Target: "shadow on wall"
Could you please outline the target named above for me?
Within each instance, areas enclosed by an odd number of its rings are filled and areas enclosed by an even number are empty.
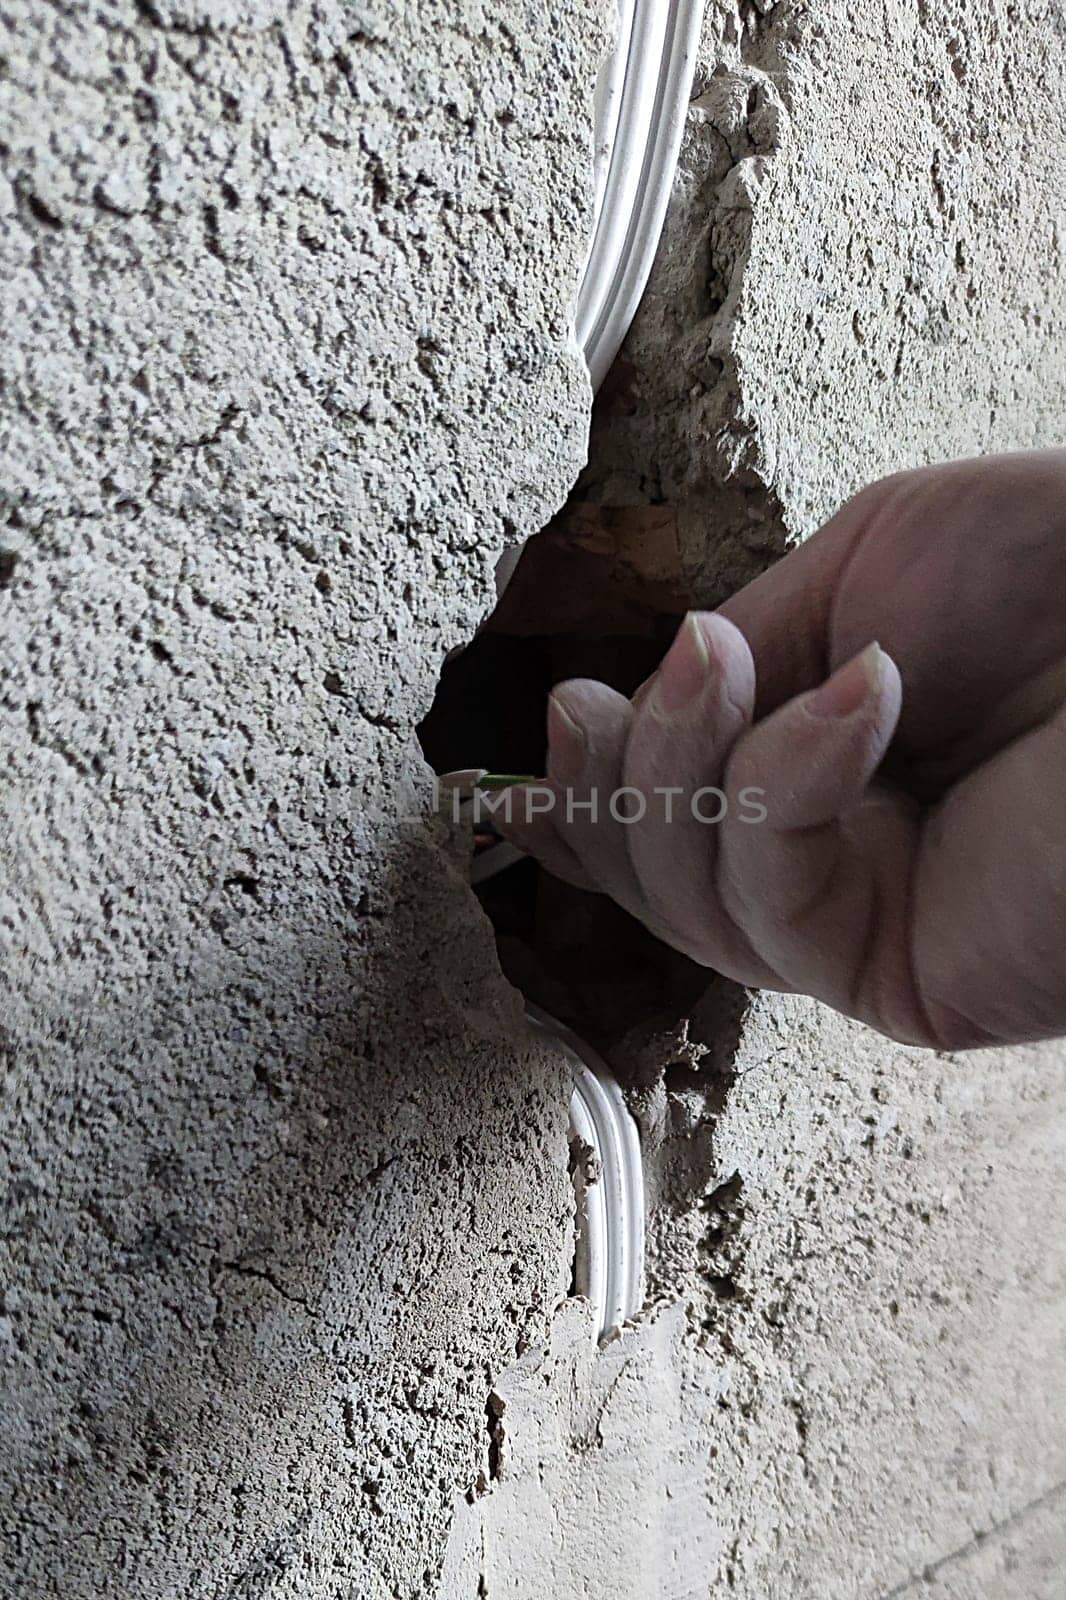
[[[169,1484],[186,1479],[213,1484],[223,1463],[237,1488],[200,1506],[193,1535],[203,1550],[161,1549],[150,1579],[162,1592],[189,1561],[227,1576],[226,1600],[249,1600],[282,1579],[306,1581],[323,1552],[358,1585],[369,1572],[403,1574],[411,1551],[395,1556],[388,1510],[414,1471],[439,1500],[438,1528],[447,1525],[454,1486],[475,1482],[485,1445],[484,1400],[489,1374],[472,1350],[503,1366],[541,1332],[563,1286],[571,1201],[565,1166],[568,1073],[531,1040],[517,1050],[508,1075],[499,1074],[501,1042],[520,1040],[520,1009],[494,977],[491,946],[456,895],[454,875],[422,824],[396,828],[367,902],[346,927],[272,935],[268,946],[219,955],[217,944],[198,963],[198,993],[157,982],[73,1016],[64,1048],[66,1088],[56,1087],[56,1051],[45,1064],[57,1119],[67,1118],[95,1148],[108,1148],[140,1111],[133,1092],[155,1079],[160,1089],[139,1193],[94,1183],[83,1215],[45,1207],[28,1177],[9,1192],[8,1240],[76,1270],[55,1336],[59,1361],[82,1364],[81,1394],[68,1415],[33,1419],[35,1469],[56,1484],[55,1521],[35,1554],[60,1589],[99,1580],[101,1550],[122,1547],[123,1527],[165,1517]],[[191,1048],[180,1020],[191,1004],[230,1019],[206,1052]],[[86,1074],[83,1064],[122,1057],[139,1078]],[[15,1315],[12,1336],[31,1360],[28,1321]],[[305,996],[287,1015],[272,1011],[275,993]],[[128,1286],[109,1302],[92,1293],[94,1281]],[[392,928],[388,943],[366,937],[386,915]],[[455,947],[445,981],[439,950]]]

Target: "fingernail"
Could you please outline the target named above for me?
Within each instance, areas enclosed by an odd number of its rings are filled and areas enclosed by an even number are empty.
[[[710,674],[711,660],[706,640],[695,613],[688,613],[659,669],[649,694],[649,705],[656,714],[666,717],[675,716],[693,703],[705,689]]]
[[[806,699],[805,707],[810,715],[827,719],[844,718],[856,712],[873,696],[879,692],[882,683],[884,656],[878,643],[874,642],[852,658]]]
[[[549,746],[548,767],[550,777],[565,785],[575,782],[584,770],[586,755],[586,741],[583,729],[561,700],[561,691],[556,690],[549,696],[547,718]]]

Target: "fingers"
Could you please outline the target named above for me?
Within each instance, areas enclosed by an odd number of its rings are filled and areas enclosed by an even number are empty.
[[[848,502],[818,531],[724,603],[718,613],[733,622],[747,640],[755,660],[758,680],[757,715],[763,717],[796,695],[817,686],[830,671],[832,605],[836,588],[856,548],[866,535],[883,499],[883,485],[875,485]]]
[[[1066,450],[950,462],[894,475],[862,490],[806,542],[724,603],[720,611],[741,629],[753,650],[758,680],[757,716],[761,718],[798,694],[810,690],[871,637],[883,639],[906,676],[909,698],[895,739],[907,787],[932,799],[1010,740],[1034,727],[1055,707],[1056,665],[1063,657],[1066,624],[1060,598],[1066,576],[1066,542],[1062,537]],[[989,649],[989,638],[1008,639],[1008,649]]]
[[[722,908],[765,962],[789,984],[850,1010],[848,999],[864,955],[889,853],[901,843],[891,804],[882,802],[880,818],[873,814],[880,801],[866,791],[892,737],[901,709],[901,683],[895,664],[877,645],[868,646],[817,689],[793,700],[752,729],[737,744],[728,763],[725,786],[729,793],[760,794],[766,820],[749,825],[732,812],[720,828],[718,888]],[[906,850],[902,851],[896,887],[905,892]]]
[[[622,784],[623,758],[632,717],[630,701],[605,685],[592,680],[574,679],[557,686],[550,697],[548,711],[548,776],[557,798],[553,814],[555,833],[580,862],[585,872],[599,887],[636,916],[643,912],[639,886],[626,849],[625,830],[615,798]]]
[[[927,822],[914,889],[912,946],[915,972],[932,1034],[947,1049],[1058,1036],[1066,1032],[1066,857],[1063,847],[1062,796],[1066,787],[1066,707],[1042,726],[1018,740],[955,786]]]
[[[659,670],[633,711],[623,766],[623,781],[641,800],[640,810],[625,832],[629,855],[643,900],[656,924],[666,930],[671,943],[705,964],[713,964],[721,944],[715,885],[718,826],[724,796],[718,786],[731,748],[750,722],[755,692],[754,664],[746,641],[732,623],[711,613],[691,613],[685,620]]]
[[[550,697],[547,714],[549,743],[547,784],[542,788],[512,790],[508,816],[496,816],[497,829],[514,844],[534,855],[548,871],[580,887],[600,889],[638,917],[644,913],[637,881],[628,857],[623,830],[614,801],[622,782],[623,753],[632,713],[629,701],[599,681],[576,679],[557,686]]]
[[[578,857],[557,833],[550,813],[541,807],[542,797],[548,793],[554,806],[555,796],[546,786],[517,786],[508,792],[506,810],[494,812],[493,823],[498,832],[519,849],[532,856],[550,873],[580,889],[597,891],[599,886],[584,868]]]
[[[771,797],[771,822],[776,830],[800,831],[832,820],[859,797],[884,754],[898,719],[902,694],[899,672],[892,660],[875,642],[850,660],[817,689],[795,699],[751,731],[730,765],[730,778],[753,786],[762,781]]]
[[[902,700],[896,664],[876,645],[869,646],[819,687],[794,698],[755,726],[750,725],[755,686],[751,654],[738,630],[719,614],[695,614],[687,618],[653,683],[636,708],[601,684],[577,679],[556,689],[549,712],[549,777],[544,787],[514,791],[513,820],[500,830],[566,881],[608,892],[660,937],[700,962],[745,983],[807,991],[853,1014],[888,1017],[891,1004],[879,996],[860,1005],[855,990],[870,966],[871,940],[903,952],[903,961],[881,962],[887,993],[907,992],[905,909],[916,828],[905,803],[869,786],[896,728]],[[630,810],[609,803],[628,795],[635,820],[618,820]]]

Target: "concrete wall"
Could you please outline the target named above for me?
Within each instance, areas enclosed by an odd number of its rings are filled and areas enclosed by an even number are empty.
[[[526,1037],[445,826],[400,820],[426,804],[427,781],[412,734],[447,649],[469,634],[489,602],[494,554],[548,519],[584,461],[589,397],[566,320],[588,223],[590,102],[608,6],[531,10],[516,4],[38,3],[0,0],[2,507],[0,864],[4,1417],[4,1592],[22,1597],[555,1596],[1051,1598],[1062,1571],[1064,1194],[1061,1047],[948,1058],[897,1048],[803,1000],[743,1000],[715,986],[671,1038],[619,1042],[619,1069],[635,1082],[652,1187],[650,1305],[639,1326],[597,1354],[582,1306],[564,1298],[571,1250],[564,1072]],[[880,470],[961,451],[1062,440],[1062,26],[1053,6],[712,4],[665,254],[628,353],[637,398],[601,410],[582,496],[677,505],[687,560],[706,599],[716,599]]]
[[[499,1486],[461,1537],[483,1545],[488,1595],[750,1596],[750,1600],[888,1600],[889,1595],[1031,1600],[1066,1592],[1066,1202],[1066,1056],[1061,1045],[951,1057],[897,1047],[811,1002],[766,996],[740,1008],[722,986],[667,1037],[617,1040],[613,1057],[634,1085],[651,1188],[651,1305],[640,1325],[592,1359],[576,1312],[556,1320],[552,1341],[499,1380],[505,1435]],[[891,4],[710,8],[667,239],[624,360],[628,368],[600,404],[579,496],[594,503],[672,505],[692,586],[711,605],[823,519],[861,483],[898,467],[980,451],[1060,443],[1066,423],[1066,327],[1061,248],[1066,223],[1066,105],[1059,10]]]
[[[454,1495],[482,1470],[490,1377],[543,1330],[565,1283],[567,1090],[560,1070],[527,1040],[445,830],[395,820],[426,806],[427,779],[412,735],[448,649],[471,632],[490,601],[493,560],[506,539],[535,531],[562,500],[583,459],[589,395],[567,316],[588,225],[590,99],[605,32],[596,6],[568,7],[547,35],[516,6],[285,4],[278,0],[51,5],[0,3],[4,586],[0,596],[0,896],[3,1137],[4,1594],[15,1597],[421,1596],[442,1562]]]

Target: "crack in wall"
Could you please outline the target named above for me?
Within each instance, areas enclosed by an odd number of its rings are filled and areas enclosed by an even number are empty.
[[[987,1529],[975,1532],[972,1538],[948,1553],[927,1564],[920,1572],[912,1575],[882,1596],[880,1600],[902,1600],[906,1595],[914,1593],[919,1585],[928,1585],[937,1581],[941,1573],[972,1555],[1013,1528],[1022,1525],[1038,1512],[1052,1507],[1060,1497],[1066,1498],[1066,1479]]]

